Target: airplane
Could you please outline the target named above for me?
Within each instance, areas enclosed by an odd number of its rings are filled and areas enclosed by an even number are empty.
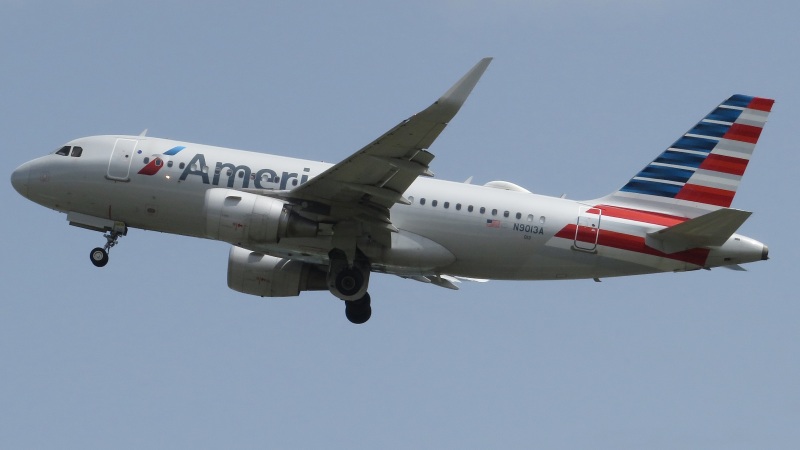
[[[429,165],[435,156],[428,149],[460,109],[493,58],[483,58],[431,106],[405,120],[336,165],[326,163],[157,138],[143,134],[94,136],[72,140],[50,154],[22,164],[11,174],[11,184],[25,198],[66,215],[68,224],[104,233],[106,244],[90,251],[90,261],[99,268],[108,264],[109,252],[131,227],[229,242],[228,286],[238,292],[265,297],[295,297],[304,291],[326,290],[344,302],[346,319],[359,325],[372,315],[369,283],[371,272],[388,274],[456,290],[460,281],[589,279],[727,267],[742,271],[741,264],[768,259],[768,246],[736,232],[752,213],[729,207],[775,100],[736,94],[726,99],[616,191],[596,199],[582,201],[538,195],[508,181],[493,181],[483,185],[434,179]]]

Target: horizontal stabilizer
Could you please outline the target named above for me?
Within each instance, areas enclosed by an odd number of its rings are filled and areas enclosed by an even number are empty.
[[[648,233],[646,237],[646,245],[657,250],[670,254],[694,248],[721,246],[733,235],[752,213],[740,210],[724,208],[655,232]]]

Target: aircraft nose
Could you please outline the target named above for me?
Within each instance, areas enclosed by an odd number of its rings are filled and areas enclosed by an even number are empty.
[[[11,183],[15,190],[23,196],[27,198],[28,196],[28,191],[30,171],[30,164],[26,163],[14,170],[11,176]]]

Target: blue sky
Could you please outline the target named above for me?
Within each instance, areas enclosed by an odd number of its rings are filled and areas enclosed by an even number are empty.
[[[508,180],[541,194],[593,199],[616,189],[721,101],[735,92],[778,100],[733,205],[754,212],[740,232],[769,244],[771,260],[748,266],[749,272],[718,270],[593,281],[469,283],[456,292],[384,275],[372,278],[373,318],[362,327],[346,322],[341,304],[325,292],[287,299],[259,299],[227,290],[227,245],[133,229],[112,252],[110,265],[99,271],[88,262],[88,250],[104,242],[100,234],[68,226],[65,217],[23,199],[7,183],[2,196],[3,288],[0,315],[0,448],[794,448],[800,439],[800,307],[794,293],[798,179],[797,124],[800,120],[797,2],[583,0],[354,2],[157,2],[1,0],[0,5],[0,123],[5,149],[0,155],[8,177],[15,167],[78,137],[99,134],[136,134],[148,127],[148,135],[337,162],[409,115],[427,106],[484,55],[496,57],[463,109],[432,147],[434,173],[442,179]]]

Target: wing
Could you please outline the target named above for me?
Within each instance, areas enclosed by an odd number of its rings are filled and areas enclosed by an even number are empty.
[[[284,194],[290,198],[314,203],[326,211],[325,215],[332,222],[356,222],[352,228],[367,230],[372,237],[383,243],[389,243],[390,232],[397,230],[392,226],[389,210],[395,203],[410,203],[402,195],[418,176],[431,176],[429,164],[435,156],[427,151],[429,147],[459,110],[493,58],[485,58],[480,61],[431,106],[402,122],[369,144],[308,182]]]

